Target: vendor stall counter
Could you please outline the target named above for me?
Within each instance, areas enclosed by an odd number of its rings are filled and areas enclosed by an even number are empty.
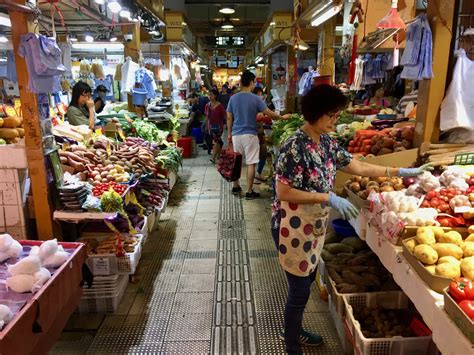
[[[70,255],[68,260],[54,272],[50,280],[35,294],[30,297],[10,322],[0,333],[0,354],[5,355],[34,354],[45,354],[52,347],[64,328],[69,318],[79,304],[82,293],[82,269],[87,256],[85,246],[80,243],[59,243]],[[23,249],[42,244],[38,241],[21,241]]]

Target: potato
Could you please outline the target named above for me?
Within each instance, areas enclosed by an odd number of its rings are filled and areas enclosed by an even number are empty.
[[[474,233],[472,233],[464,240],[467,241],[473,241],[474,243]]]
[[[449,231],[440,236],[437,240],[440,243],[450,243],[458,245],[462,245],[461,244],[463,241],[462,237],[460,233],[456,231]]]
[[[459,265],[461,264],[461,261],[451,256],[442,256],[444,257],[440,257],[438,261],[438,265],[445,263],[451,263]]]
[[[463,257],[465,258],[474,256],[474,241],[467,241],[462,243],[461,247],[463,251]]]
[[[417,233],[415,238],[418,243],[421,244],[425,244],[432,245],[436,243],[435,235],[433,230],[427,227],[422,227],[417,229]]]
[[[426,270],[430,273],[434,275],[436,275],[436,265],[425,265]]]
[[[450,278],[456,278],[461,276],[461,270],[460,265],[459,265],[452,263],[445,263],[441,264],[436,265],[436,275],[442,276]]]
[[[437,243],[431,246],[433,247],[433,248],[437,253],[439,257],[448,256],[452,256],[456,258],[457,259],[461,259],[463,255],[463,250],[457,245],[449,243]]]
[[[470,257],[464,258],[461,262],[461,267],[462,275],[467,278],[473,281],[474,281],[474,256],[472,256]]]
[[[418,244],[416,240],[415,239],[411,239],[409,240],[404,243],[408,250],[412,253],[414,253],[414,249]]]
[[[442,227],[434,226],[430,226],[429,228],[434,232],[436,240],[437,239],[443,235],[445,234],[445,232]]]
[[[438,258],[438,254],[435,249],[434,250],[431,246],[424,244],[419,245],[415,246],[414,250],[414,254],[417,259],[423,263],[429,265],[435,264],[437,262]]]

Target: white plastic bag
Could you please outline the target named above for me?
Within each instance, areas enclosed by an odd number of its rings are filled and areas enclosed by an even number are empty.
[[[43,263],[43,267],[57,268],[60,266],[68,259],[69,255],[67,252],[63,251],[58,251],[53,255],[52,255],[46,259]]]
[[[39,248],[39,256],[41,260],[42,261],[46,260],[49,257],[57,252],[58,248],[58,246],[57,239],[54,239],[43,242]]]
[[[8,234],[1,234],[0,237],[0,252],[6,252],[10,247],[14,239]]]
[[[8,289],[10,289],[14,292],[19,293],[31,292],[34,282],[34,277],[31,275],[24,274],[20,274],[20,275],[13,276],[6,279],[6,284]]]
[[[40,270],[41,266],[40,260],[38,256],[29,256],[25,258],[12,265],[8,265],[8,271],[10,275],[14,276],[24,274],[31,275]]]
[[[41,268],[40,271],[36,272],[33,276],[34,278],[34,282],[33,286],[31,290],[32,293],[36,293],[51,277],[51,275],[50,271],[45,268]]]
[[[8,251],[8,254],[10,258],[17,258],[20,256],[23,249],[22,245],[17,241],[15,240],[14,239]]]
[[[464,128],[472,132],[474,131],[474,95],[472,95],[472,83],[474,76],[474,62],[469,59],[463,49],[456,51],[457,61],[454,68],[453,77],[441,106],[440,119],[440,127],[441,131],[446,131],[458,128]]]
[[[13,319],[13,315],[9,307],[5,305],[0,304],[0,330]]]

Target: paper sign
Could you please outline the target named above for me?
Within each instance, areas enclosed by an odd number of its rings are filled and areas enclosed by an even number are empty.
[[[93,258],[93,265],[94,275],[110,275],[110,259],[108,258]]]

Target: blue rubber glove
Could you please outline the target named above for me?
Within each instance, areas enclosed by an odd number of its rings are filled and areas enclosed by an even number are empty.
[[[399,171],[397,175],[400,177],[412,177],[417,176],[422,174],[426,171],[430,171],[434,169],[430,164],[425,164],[417,168],[400,168]]]
[[[333,193],[331,191],[329,194],[329,205],[340,213],[345,220],[351,219],[355,219],[358,215],[359,211],[351,202],[346,199],[339,197]]]

